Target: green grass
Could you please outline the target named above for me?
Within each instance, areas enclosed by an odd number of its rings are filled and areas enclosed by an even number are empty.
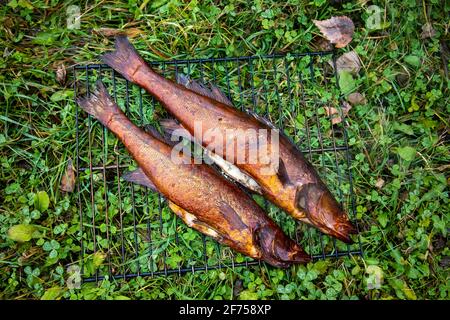
[[[395,1],[374,3],[383,9],[380,30],[369,30],[365,24],[371,16],[361,4],[330,4],[326,1],[241,1],[232,1],[227,5],[209,1],[165,1],[135,2],[104,1],[80,7],[82,28],[73,30],[66,29],[66,11],[71,1],[13,1],[1,7],[0,56],[0,159],[1,166],[0,215],[0,298],[35,298],[60,297],[73,299],[174,298],[228,299],[233,298],[284,299],[448,299],[448,224],[450,208],[448,198],[449,170],[449,88],[447,75],[441,58],[442,44],[449,42],[448,23],[442,1]],[[82,284],[81,289],[68,289],[68,265],[80,263],[78,192],[64,194],[59,191],[59,184],[69,158],[74,159],[76,134],[73,78],[70,73],[65,84],[58,83],[55,72],[60,64],[64,64],[69,74],[73,65],[98,62],[97,55],[113,47],[113,40],[101,35],[99,28],[128,29],[134,32],[132,41],[147,60],[250,55],[317,50],[318,31],[311,21],[344,14],[352,18],[356,27],[354,38],[347,48],[338,50],[338,55],[354,49],[362,59],[362,71],[344,86],[365,95],[368,104],[353,107],[347,117],[349,141],[353,155],[352,168],[356,208],[365,255],[316,262],[286,270],[279,270],[264,266],[258,267],[215,270],[193,274],[150,277]],[[112,228],[120,217],[119,210],[123,210],[125,246],[134,263],[133,214],[130,205],[132,188],[138,201],[135,216],[140,251],[147,251],[145,210],[154,214],[158,199],[151,195],[146,205],[144,189],[124,184],[121,190],[124,206],[117,206],[117,187],[107,187],[110,236],[117,240],[113,243],[105,242],[105,227],[98,223],[99,245],[109,256],[89,254],[85,263],[87,273],[104,272],[110,257],[116,270],[135,271],[132,264],[124,266],[119,260],[121,230]],[[316,115],[311,110],[318,106],[317,114],[326,134],[324,143],[330,143],[330,124],[321,107],[336,103],[338,96],[331,78],[327,82],[327,62],[313,74],[321,87],[308,86],[306,110],[286,109],[283,114],[286,134],[305,133],[305,122]],[[80,113],[81,145],[92,143],[94,163],[120,163],[130,167],[134,164],[111,135],[95,123],[90,138],[87,131],[88,119]],[[267,67],[255,65],[258,111],[267,113],[277,123],[277,106],[289,104],[284,83],[281,78],[279,89],[282,94],[280,104],[273,91],[264,89]],[[180,242],[190,250],[178,250],[172,242],[168,243],[168,263],[173,266],[195,260],[203,245],[199,235],[178,223]],[[319,157],[313,156],[313,161],[337,195],[336,175],[333,171],[334,153]],[[7,237],[8,229],[17,224],[33,224],[38,232],[30,241],[19,243]],[[80,197],[84,216],[91,219],[89,189],[91,176],[89,171],[78,172],[81,189]],[[101,173],[93,173],[97,221],[103,218],[105,191]],[[155,125],[165,112],[159,106],[144,109],[146,122]],[[173,239],[173,214],[165,210],[163,225],[164,239]],[[422,24],[431,22],[436,32],[433,38],[421,39]],[[35,203],[36,193],[43,190],[49,195],[49,205]],[[241,105],[237,82],[232,78],[231,89],[235,103]],[[137,88],[131,88],[130,111],[136,113]],[[84,242],[89,253],[93,252],[91,233],[85,231]],[[98,144],[104,133],[109,146],[105,152]],[[156,253],[153,267],[161,268],[161,253]],[[251,93],[244,85],[243,101],[251,101]],[[207,239],[207,251],[215,254],[215,243]],[[151,221],[151,229],[159,232],[159,221]],[[297,102],[301,94],[297,87],[292,93]],[[288,233],[293,231],[288,221],[282,225]],[[143,95],[144,106],[150,105],[150,97]],[[118,96],[119,105],[124,105],[125,96]],[[225,83],[218,76],[219,86],[226,88]],[[380,286],[372,287],[376,279],[381,279]],[[83,154],[81,163],[85,163],[89,155]],[[320,141],[312,139],[311,144],[319,146]],[[225,260],[230,252],[222,248]],[[375,186],[381,179],[385,181],[381,187]],[[282,65],[276,66],[283,78]],[[91,220],[84,220],[86,231]],[[144,252],[138,259],[147,259]]]

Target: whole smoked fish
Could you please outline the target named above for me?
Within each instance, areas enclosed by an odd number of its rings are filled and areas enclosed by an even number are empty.
[[[200,143],[207,148],[214,145],[213,151],[224,158],[229,159],[231,154],[227,154],[226,145],[230,143],[238,144],[238,134],[231,136],[225,133],[231,130],[258,130],[262,129],[271,130],[277,130],[268,121],[253,114],[243,112],[233,107],[225,95],[216,86],[208,89],[192,80],[188,80],[181,84],[168,80],[152,70],[129,42],[126,36],[117,36],[115,46],[115,51],[107,53],[102,56],[103,61],[121,74],[128,80],[139,85],[156,98],[180,123],[194,137],[196,123],[201,122],[203,132],[210,130],[219,130],[225,134],[227,141],[222,143],[223,149],[217,150],[217,143],[204,135],[200,137]],[[324,233],[331,235],[347,243],[351,243],[350,234],[357,233],[356,229],[349,220],[347,215],[320,178],[316,171],[299,150],[286,136],[279,134],[279,163],[267,165],[266,163],[234,162],[237,167],[252,178],[260,185],[263,195],[295,218],[316,227]],[[268,139],[268,152],[275,150],[271,139]],[[249,144],[244,145],[246,157],[250,153]],[[232,155],[231,159],[238,159],[236,155]],[[238,145],[233,152],[240,149]]]
[[[281,267],[287,267],[294,263],[307,263],[311,258],[274,223],[254,201],[233,183],[225,179],[217,172],[206,164],[194,164],[193,159],[186,165],[172,160],[172,147],[159,136],[157,131],[146,132],[132,123],[114,102],[101,82],[97,82],[97,90],[88,97],[77,99],[79,106],[97,119],[119,138],[139,165],[139,169],[123,176],[124,179],[149,187],[159,192],[167,198],[171,209],[189,226],[244,254],[256,259],[261,259],[274,266]]]

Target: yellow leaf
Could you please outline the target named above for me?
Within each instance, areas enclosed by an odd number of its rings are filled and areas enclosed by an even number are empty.
[[[47,289],[44,294],[41,298],[41,300],[57,300],[59,299],[62,292],[62,289],[59,287],[54,287]]]
[[[93,263],[96,268],[100,266],[103,262],[106,257],[106,254],[102,252],[98,251],[93,256]]]
[[[403,289],[403,291],[407,299],[412,300],[417,300],[416,294],[415,294],[414,290],[408,287],[406,283],[405,282]]]
[[[12,240],[19,242],[26,242],[31,240],[33,236],[33,235],[37,230],[35,226],[31,225],[20,224],[18,225],[12,226],[8,231],[8,237]]]

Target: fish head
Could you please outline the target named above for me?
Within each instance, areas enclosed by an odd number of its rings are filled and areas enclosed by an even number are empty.
[[[306,253],[303,250],[299,245],[284,234],[282,230],[277,227],[273,224],[267,224],[267,225],[257,228],[254,234],[255,239],[261,251],[263,259],[272,265],[277,267],[286,268],[294,264],[306,263],[311,260],[310,256]]]
[[[346,213],[335,199],[326,186],[319,182],[320,183],[312,183],[301,186],[297,191],[296,198],[296,203],[299,209],[306,213],[308,220],[315,226],[325,233],[335,237],[344,242],[349,243],[353,242],[349,234],[356,234],[357,230],[354,225],[350,222]]]

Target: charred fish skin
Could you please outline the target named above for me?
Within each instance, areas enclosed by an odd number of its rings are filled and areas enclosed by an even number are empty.
[[[123,75],[126,79],[139,85],[155,97],[180,122],[183,127],[193,134],[195,121],[202,121],[203,132],[213,128],[224,132],[228,129],[234,130],[261,129],[274,129],[271,125],[259,117],[241,111],[233,107],[229,101],[220,97],[214,88],[209,92],[190,81],[184,81],[183,85],[172,82],[153,71],[146,63],[129,42],[126,36],[120,36],[116,38],[115,51],[104,54],[102,58],[104,62]],[[316,227],[324,233],[328,234],[348,243],[352,242],[350,234],[358,233],[345,212],[322,181],[312,166],[295,146],[284,135],[280,134],[279,152],[280,158],[278,171],[271,174],[261,174],[262,169],[267,169],[267,165],[259,163],[253,164],[236,164],[239,168],[254,179],[262,187],[264,196],[297,219]],[[202,144],[207,147],[214,142],[203,137]],[[213,150],[224,158],[225,150]],[[238,158],[234,155],[233,159]]]
[[[146,132],[132,123],[114,102],[101,82],[97,82],[97,89],[89,97],[78,99],[77,102],[80,107],[97,119],[118,137],[139,165],[139,169],[123,176],[127,180],[147,186],[159,192],[168,199],[170,208],[191,227],[244,254],[256,259],[261,259],[274,266],[281,267],[287,267],[295,263],[305,263],[310,261],[310,256],[305,253],[300,246],[286,236],[281,230],[250,197],[245,194],[234,184],[226,180],[210,167],[203,164],[194,164],[193,159],[186,163],[182,164],[172,161],[172,146],[163,141],[154,133]]]

